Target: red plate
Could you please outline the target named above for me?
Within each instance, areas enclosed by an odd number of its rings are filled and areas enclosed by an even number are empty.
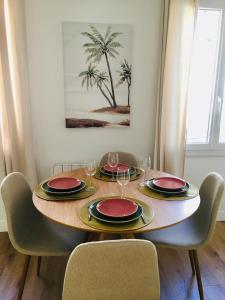
[[[126,199],[116,198],[111,198],[109,199],[103,200],[98,203],[96,207],[97,211],[99,212],[103,215],[110,217],[118,218],[123,217],[127,217],[132,215],[137,212],[138,209],[138,205],[134,202],[130,200]]]
[[[118,165],[114,167],[109,166],[108,164],[104,165],[103,169],[108,172],[114,173],[112,172],[117,172],[117,171],[119,167],[119,172],[129,171],[127,170],[129,170],[129,166],[125,164],[119,163],[120,164],[116,164]]]
[[[78,187],[81,183],[82,182],[78,179],[73,177],[58,177],[60,178],[56,178],[49,181],[48,182],[47,184],[49,188],[56,190],[67,190],[72,189]]]
[[[181,189],[185,187],[186,183],[185,181],[179,178],[167,177],[158,177],[153,179],[153,184],[157,187],[161,189],[172,190],[176,190]]]

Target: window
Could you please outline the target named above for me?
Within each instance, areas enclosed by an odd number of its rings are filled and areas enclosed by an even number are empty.
[[[187,150],[205,150],[209,152],[218,151],[225,154],[225,68],[225,16],[225,0],[200,0],[196,24],[192,62],[190,72],[190,81],[188,95],[187,126]]]

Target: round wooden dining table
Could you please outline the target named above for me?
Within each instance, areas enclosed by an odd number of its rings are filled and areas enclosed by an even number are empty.
[[[120,195],[120,187],[117,182],[108,182],[93,178],[93,183],[97,189],[95,194],[87,198],[78,200],[56,201],[49,201],[41,199],[33,192],[33,203],[39,212],[48,218],[58,223],[80,230],[99,234],[104,232],[104,230],[92,228],[82,222],[79,216],[81,208],[89,201],[110,196],[116,196]],[[200,202],[200,198],[199,196],[186,200],[171,201],[152,198],[141,193],[138,189],[138,180],[130,181],[126,188],[126,196],[142,201],[151,206],[154,212],[154,217],[151,223],[137,230],[127,231],[123,234],[136,234],[168,227],[180,222],[189,217],[198,209]],[[69,176],[77,177],[84,180],[88,180],[83,169],[79,169],[59,174],[54,177]],[[155,177],[168,175],[167,173],[151,170],[150,177]]]

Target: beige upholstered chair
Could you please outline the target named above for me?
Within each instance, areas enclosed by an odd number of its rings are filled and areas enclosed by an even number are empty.
[[[23,280],[21,286],[17,299],[21,299],[24,285],[29,264],[30,256],[39,256],[37,274],[39,274],[41,259],[40,261],[41,256],[66,256],[71,253],[75,246],[87,240],[86,234],[63,226],[59,224],[54,223],[43,216],[37,211],[32,202],[32,192],[24,176],[18,172],[9,174],[2,182],[0,189],[6,212],[9,238],[14,248],[21,253],[27,255],[27,259],[25,264]]]
[[[153,244],[147,241],[135,240],[117,240],[113,241],[107,241],[87,243],[79,246],[74,250],[69,259],[66,270],[64,282],[63,295],[62,300],[85,300],[89,299],[94,300],[135,300],[139,299],[144,300],[159,300],[160,294],[160,290],[157,255],[156,250]]]
[[[129,165],[133,167],[138,167],[138,163],[137,159],[133,154],[125,152],[117,152],[119,157],[119,161],[120,163],[124,163]],[[106,164],[107,162],[108,157],[108,153],[107,153],[105,154],[104,154],[100,162],[101,167],[102,166]]]
[[[197,249],[204,246],[209,242],[213,235],[215,227],[217,214],[224,190],[224,180],[218,173],[212,172],[206,176],[201,185],[200,190],[200,196],[201,200],[200,205],[196,213],[189,218],[174,226],[165,229],[159,230],[149,233],[142,234],[140,237],[152,241],[156,246],[171,248],[188,250],[192,268],[193,274],[196,273],[200,298],[204,300],[204,296],[199,266],[197,254]]]

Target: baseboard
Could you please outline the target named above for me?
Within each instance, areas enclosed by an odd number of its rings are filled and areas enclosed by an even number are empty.
[[[219,210],[217,217],[217,221],[225,221],[225,210]]]
[[[7,228],[7,224],[6,220],[2,219],[1,221],[0,219],[0,232],[7,232],[8,231]]]

